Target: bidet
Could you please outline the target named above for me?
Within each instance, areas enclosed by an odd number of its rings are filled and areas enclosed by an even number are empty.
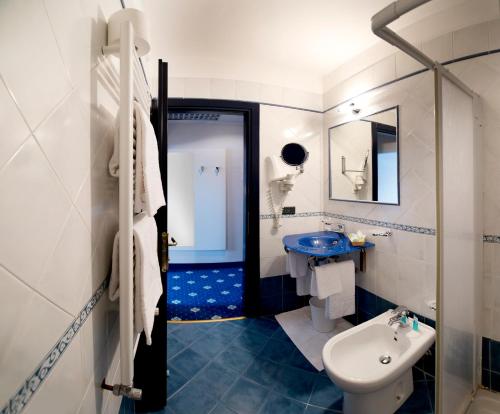
[[[343,413],[348,414],[390,414],[395,412],[413,392],[412,366],[422,357],[434,341],[435,333],[433,328],[420,322],[418,331],[412,330],[411,325],[412,318],[407,318],[411,323],[401,326],[398,319],[393,319],[393,325],[398,322],[396,329],[390,325],[391,318],[395,317],[394,311],[390,310],[364,323],[354,327],[330,339],[323,348],[322,357],[326,372],[331,380],[344,391],[344,402]],[[398,313],[403,311],[399,308]]]

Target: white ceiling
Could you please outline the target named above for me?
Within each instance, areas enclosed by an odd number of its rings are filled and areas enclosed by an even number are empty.
[[[370,17],[391,2],[391,0],[143,0],[144,8],[150,22],[152,51],[150,62],[156,66],[156,57],[170,61],[171,76],[236,78],[259,81],[266,77],[279,78],[284,83],[296,83],[307,78],[321,82],[322,77],[376,43],[378,39],[370,31]],[[438,13],[447,13],[451,7],[455,8],[472,0],[433,0],[394,23],[393,28],[400,30]],[[475,5],[495,3],[498,7],[498,0],[474,0]],[[466,25],[463,18],[452,22],[454,26]],[[439,35],[440,27],[431,27],[430,32],[435,31]],[[309,89],[317,89],[312,80]]]

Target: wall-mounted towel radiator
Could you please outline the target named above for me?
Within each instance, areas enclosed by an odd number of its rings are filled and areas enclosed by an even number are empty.
[[[119,139],[119,232],[120,236],[119,251],[119,297],[120,357],[120,383],[113,386],[103,385],[106,389],[112,390],[115,395],[123,395],[133,399],[141,399],[142,391],[133,387],[134,367],[134,356],[138,341],[138,336],[134,332],[134,289],[133,230],[134,168],[134,123],[133,104],[134,100],[139,102],[147,114],[151,111],[151,94],[137,53],[134,41],[134,27],[130,21],[125,21],[121,25],[120,45],[103,46],[103,55],[118,55],[120,63]]]

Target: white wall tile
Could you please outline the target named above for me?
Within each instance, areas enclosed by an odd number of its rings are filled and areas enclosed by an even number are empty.
[[[12,98],[9,94],[1,78],[0,79],[0,155],[0,169],[21,145],[25,139],[29,136],[30,132]]]
[[[280,105],[284,105],[283,92],[283,88],[278,86],[269,85],[265,84],[261,84],[260,89],[260,98],[261,98],[260,102],[264,103],[268,103]]]
[[[62,2],[55,0],[44,0],[44,4],[64,62],[68,73],[73,85],[79,85],[86,77],[90,76],[91,69],[97,62],[97,53],[102,53],[97,49],[92,47],[93,37],[100,33],[94,30],[94,21],[89,17],[85,15],[80,0],[69,0]],[[101,46],[105,44],[106,37],[101,34],[100,38]]]
[[[184,83],[184,97],[189,98],[211,98],[210,79],[189,78],[185,78]]]
[[[453,37],[451,33],[439,37],[423,43],[422,46],[422,51],[427,55],[433,59],[441,63],[453,59]]]
[[[473,26],[467,27],[453,33],[453,57],[457,58],[484,51],[489,50],[489,40],[488,23],[482,23]]]
[[[33,286],[40,277],[40,272],[55,247],[57,240],[70,211],[70,202],[55,175],[50,168],[48,163],[34,139],[30,138],[0,174],[0,191],[2,198],[0,205],[0,217],[4,217],[0,234],[0,262],[29,284]]]
[[[169,97],[179,97],[181,98],[185,96],[185,79],[183,78],[169,78],[168,81],[168,93]]]
[[[48,413],[60,414],[67,413],[76,413],[79,407],[85,392],[89,379],[85,374],[82,358],[81,349],[81,335],[77,334],[39,389],[34,395],[24,412],[29,414]]]
[[[261,84],[256,82],[242,81],[236,81],[236,98],[239,100],[255,102],[260,102],[260,98]]]
[[[36,286],[38,290],[69,313],[76,316],[86,302],[93,294],[91,269],[92,257],[92,250],[90,233],[76,209],[72,209],[71,213],[56,247],[54,254],[50,258],[46,267],[42,272],[43,274]]]
[[[70,315],[57,308],[48,301],[20,281],[14,276],[0,267],[0,291],[9,294],[4,294],[0,322],[0,367],[0,405],[2,406],[21,385],[68,327],[72,319]]]
[[[214,99],[225,99],[232,100],[236,99],[236,81],[228,79],[210,79],[210,97]]]
[[[424,66],[420,63],[405,53],[400,51],[395,54],[396,64],[396,78],[402,77],[415,72],[424,68]],[[415,46],[420,49],[422,45],[416,44]]]
[[[495,50],[500,49],[500,18],[491,21],[490,20],[488,29],[489,31],[489,44],[490,50]]]
[[[23,1],[7,0],[0,3],[0,47],[3,57],[0,61],[0,71],[8,87],[12,92],[30,126],[34,128],[47,114],[69,91],[71,86],[43,4],[42,0],[29,0]]]
[[[64,185],[70,195],[71,199],[75,200],[77,194],[90,170],[91,162],[91,141],[88,127],[85,123],[77,94],[72,94],[57,109],[35,132],[35,136]]]

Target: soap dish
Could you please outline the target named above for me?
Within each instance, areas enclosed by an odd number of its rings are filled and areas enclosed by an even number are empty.
[[[362,247],[367,243],[364,241],[351,241],[351,245],[355,247]]]

